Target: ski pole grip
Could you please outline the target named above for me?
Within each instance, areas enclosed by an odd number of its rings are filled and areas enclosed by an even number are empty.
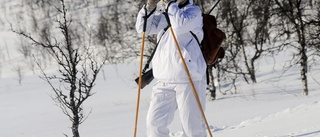
[[[168,23],[168,27],[171,27],[171,23],[169,18],[168,11],[169,6],[174,2],[172,1],[171,0],[168,4],[166,9],[164,13],[163,13]]]
[[[145,14],[145,16],[143,16],[144,19],[143,32],[146,32],[147,23],[147,19],[156,11],[156,8],[154,8],[148,15],[148,12],[146,6],[144,6]]]
[[[143,18],[144,18],[143,31],[144,32],[146,32],[147,20],[148,17],[146,5],[145,7],[144,5],[145,15]]]
[[[167,12],[165,12],[163,13],[167,21],[168,25],[168,27],[171,27],[171,23]]]

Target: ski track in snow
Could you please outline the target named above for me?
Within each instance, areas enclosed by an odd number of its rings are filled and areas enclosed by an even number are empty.
[[[296,107],[286,109],[280,112],[274,113],[269,115],[256,117],[255,118],[243,121],[238,125],[229,127],[225,127],[220,129],[211,130],[218,133],[216,137],[228,136],[231,132],[231,136],[239,135],[240,136],[244,136],[246,135],[241,133],[256,132],[256,137],[296,137],[320,137],[320,118],[317,119],[311,118],[317,114],[320,116],[320,102],[314,101],[306,104],[302,104]],[[287,127],[287,123],[291,123],[299,125],[306,128],[295,129],[295,126],[291,127]],[[300,117],[303,116],[304,120],[299,119],[298,121],[295,117]],[[262,125],[272,125],[272,127],[266,128]],[[274,134],[270,134],[269,130],[273,130]],[[286,127],[282,126],[286,124]],[[288,133],[282,133],[286,131]],[[225,132],[228,135],[224,135]],[[307,126],[312,125],[314,126]],[[180,136],[175,136],[178,137]]]
[[[316,101],[312,101],[314,102],[299,105],[299,106],[286,109],[282,111],[264,116],[261,116],[246,120],[241,122],[239,125],[227,127],[227,126],[220,128],[210,125],[210,129],[213,133],[214,137],[237,137],[235,136],[242,137],[247,137],[246,133],[257,132],[254,137],[320,137],[320,117],[318,120],[307,118],[314,115],[315,113],[320,115],[320,102]],[[304,130],[295,129],[293,126],[292,128],[288,127],[284,127],[281,125],[285,122],[290,123],[300,124],[301,127],[305,126]],[[182,137],[182,131],[174,133],[170,133],[170,137]],[[305,121],[298,120],[294,119],[295,117],[304,115]],[[269,129],[263,128],[258,128],[266,124],[274,126]],[[274,130],[274,134],[268,134],[264,131],[268,130]],[[283,129],[287,129],[288,133],[280,133],[287,130]],[[307,126],[308,124],[314,125],[316,126]]]

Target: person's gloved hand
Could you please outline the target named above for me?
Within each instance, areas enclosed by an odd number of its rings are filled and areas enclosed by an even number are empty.
[[[148,11],[152,11],[155,7],[156,9],[156,6],[159,0],[147,0],[146,8]]]
[[[161,0],[161,2],[162,6],[166,9],[168,5],[172,0]]]

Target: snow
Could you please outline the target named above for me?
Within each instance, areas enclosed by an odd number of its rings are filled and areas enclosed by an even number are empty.
[[[218,91],[217,100],[213,101],[208,100],[205,113],[214,137],[287,137],[291,136],[298,137],[309,137],[320,136],[320,100],[319,85],[313,80],[309,80],[310,92],[309,96],[304,96],[300,87],[299,73],[299,69],[293,69],[282,75],[282,70],[270,70],[267,64],[259,69],[258,76],[259,83],[254,85],[243,82],[238,82],[238,94],[233,94],[221,95]],[[0,79],[0,106],[1,110],[0,117],[0,137],[56,137],[65,134],[71,136],[71,123],[50,97],[53,93],[47,83],[40,79],[38,75],[27,75],[23,80],[20,86],[14,76]],[[87,100],[84,107],[86,114],[90,114],[88,118],[80,127],[80,133],[82,137],[121,137],[133,136],[135,113],[137,94],[137,87],[134,80],[138,71],[138,62],[133,63],[113,65],[105,65],[99,76],[94,90],[95,94]],[[153,83],[141,91],[141,95],[137,133],[137,137],[146,137],[146,132],[145,119],[149,102],[150,91]],[[179,137],[181,133],[181,129],[179,121],[179,116],[176,114],[174,121],[170,126],[171,132],[170,136]],[[314,79],[320,79],[319,70],[312,70]]]
[[[291,68],[284,73],[283,68],[286,64],[285,62],[291,59],[290,51],[287,51],[273,58],[269,57],[264,57],[260,62],[257,71],[258,84],[248,84],[243,81],[237,81],[237,94],[232,94],[228,91],[226,96],[217,91],[217,99],[214,101],[209,101],[209,94],[205,111],[207,119],[214,137],[320,137],[320,87],[319,83],[320,75],[319,64],[310,68],[308,76],[309,88],[309,96],[304,96],[302,92],[302,88],[300,80],[300,70],[296,67]],[[36,75],[28,71],[24,73],[21,86],[19,85],[17,75],[12,69],[22,58],[16,50],[17,36],[9,31],[1,28],[0,39],[0,137],[57,137],[67,135],[72,137],[71,128],[71,123],[68,118],[55,103],[52,99],[53,92],[48,84],[40,78],[39,70],[36,70]],[[93,90],[95,94],[84,103],[84,110],[88,116],[87,120],[79,128],[81,137],[128,137],[133,136],[137,96],[137,86],[134,80],[137,76],[139,65],[138,60],[131,63],[112,65],[108,64],[104,66],[97,79],[96,84]],[[145,120],[149,102],[152,85],[154,81],[142,90],[141,94],[137,132],[137,137],[146,137],[146,127]],[[174,120],[169,127],[171,131],[170,137],[180,137],[182,132],[177,111]],[[226,90],[226,86],[222,84],[221,91]],[[50,72],[55,73],[54,68]]]

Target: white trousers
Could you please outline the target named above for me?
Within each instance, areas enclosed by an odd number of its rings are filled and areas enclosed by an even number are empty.
[[[148,137],[169,137],[169,130],[167,126],[172,122],[176,108],[179,110],[180,118],[183,130],[183,137],[206,137],[206,130],[205,123],[193,92],[190,83],[181,83],[175,84],[162,82],[158,81],[153,88],[150,104],[147,117],[147,133]],[[194,85],[199,97],[203,110],[205,107],[205,101],[206,83],[202,81],[195,81]]]

